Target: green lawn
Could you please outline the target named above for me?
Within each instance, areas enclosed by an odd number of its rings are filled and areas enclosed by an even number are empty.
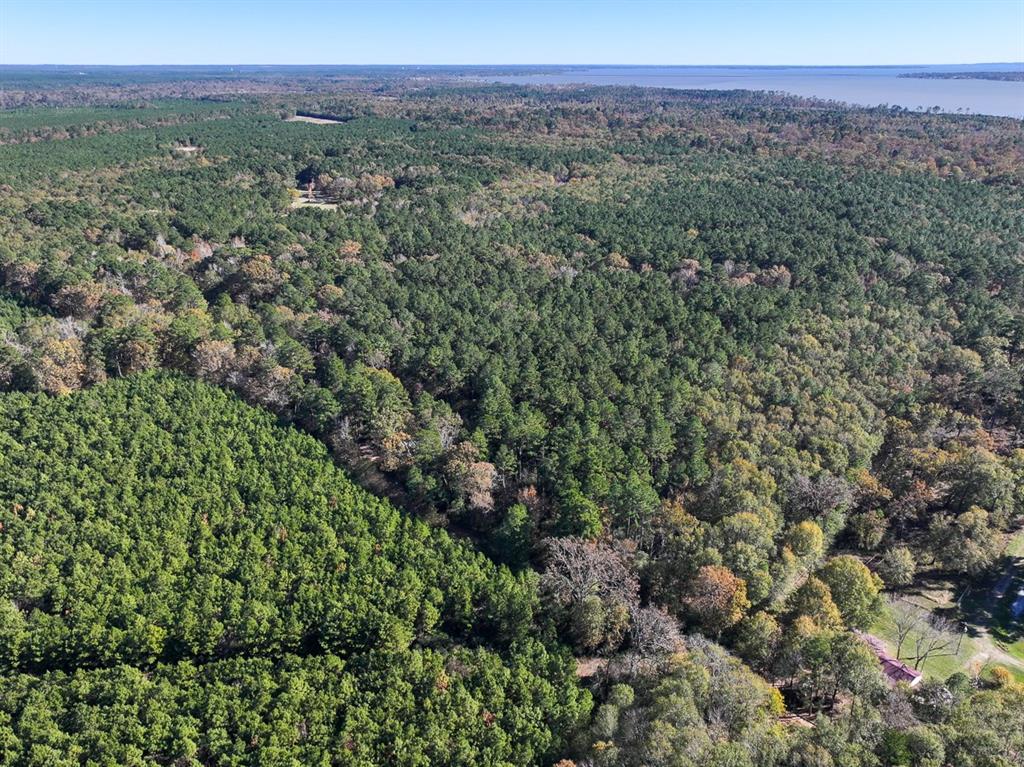
[[[1014,619],[1011,608],[1024,586],[1024,529],[1021,529],[1011,540],[1007,548],[1008,555],[1014,559],[1016,564],[1016,573],[1003,598],[993,611],[993,620],[990,630],[999,647],[1012,656],[1024,662],[1024,615]]]
[[[969,660],[982,649],[980,642],[965,634],[960,642],[959,651],[933,655],[926,661],[923,672],[926,678],[944,680],[957,671],[968,672]],[[883,641],[891,655],[896,656],[896,631],[889,606],[886,604],[879,619],[871,628],[870,632]],[[912,666],[914,641],[918,632],[913,632],[905,639],[901,660]],[[913,597],[908,600],[927,609],[934,609],[934,605],[929,608],[926,599]]]
[[[958,651],[929,657],[923,672],[927,678],[944,679],[956,671],[971,673],[977,671],[978,657],[998,651],[1004,652],[1024,663],[1024,621],[1012,619],[1010,608],[1024,584],[1024,530],[1019,530],[1006,547],[1008,556],[1016,561],[1016,575],[1001,600],[993,604],[992,591],[998,578],[1002,577],[1003,569],[992,579],[964,591],[964,586],[954,581],[922,579],[915,590],[905,596],[906,600],[927,611],[941,611],[949,618],[962,621],[968,625],[968,634],[963,637]],[[889,607],[887,604],[870,631],[885,643],[892,655],[896,655],[896,632]],[[903,660],[912,666],[912,653],[915,633],[904,642]],[[1024,681],[1024,668],[1005,664],[1019,680]],[[990,660],[989,665],[996,664],[998,660]]]
[[[1006,552],[1009,556],[1019,558],[1024,558],[1024,529],[1021,529],[1011,538],[1008,544]]]
[[[1010,644],[1005,645],[1003,649],[1010,654],[1024,662],[1024,638],[1021,638]]]

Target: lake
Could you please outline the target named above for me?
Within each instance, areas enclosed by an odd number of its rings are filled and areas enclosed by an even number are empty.
[[[946,112],[963,112],[1024,118],[1024,83],[975,79],[931,79],[899,77],[906,73],[936,71],[948,72],[1021,70],[1022,64],[983,64],[966,66],[898,67],[757,67],[701,66],[643,67],[635,66],[563,67],[545,67],[542,71],[488,76],[488,81],[519,84],[557,85],[582,84],[659,87],[680,89],[780,91],[803,97],[811,97],[865,106],[893,105],[915,110],[937,107]]]

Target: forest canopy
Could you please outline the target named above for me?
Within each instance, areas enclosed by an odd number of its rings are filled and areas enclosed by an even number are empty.
[[[764,93],[482,86],[439,72],[424,81],[384,73],[176,79],[143,72],[67,85],[58,74],[8,92],[0,119],[0,536],[0,661],[9,675],[0,741],[18,764],[126,746],[113,761],[159,761],[170,752],[200,764],[247,763],[274,750],[305,763],[455,763],[621,765],[1010,765],[1019,760],[1020,626],[1002,618],[1002,667],[934,662],[967,625],[963,594],[992,594],[994,581],[1021,568],[1012,551],[1024,519],[1024,135],[1014,119],[850,108]],[[913,688],[888,685],[868,639],[887,626],[926,679]],[[936,582],[949,592],[949,615],[925,611],[909,598]],[[107,736],[91,724],[111,716],[117,700],[125,735]],[[383,713],[378,730],[363,721],[376,706]],[[252,707],[233,688],[251,684]]]
[[[557,745],[589,708],[589,697],[575,686],[572,660],[534,640],[535,582],[516,576],[351,484],[312,438],[278,427],[271,416],[205,384],[164,376],[146,375],[109,383],[68,398],[9,394],[0,401],[3,448],[0,487],[0,662],[4,664],[5,747],[29,764],[56,763],[80,748],[110,748],[121,765],[153,757],[228,756],[248,738],[282,738],[281,752],[297,758],[330,752],[352,764],[383,758],[407,738],[405,764],[432,764],[448,738],[460,738],[458,763],[530,762]],[[74,721],[70,711],[91,708],[90,721]],[[151,722],[157,714],[174,718],[169,730]],[[308,740],[294,727],[320,727]]]

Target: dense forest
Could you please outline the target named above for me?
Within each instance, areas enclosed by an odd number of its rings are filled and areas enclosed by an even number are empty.
[[[450,754],[454,763],[531,763],[557,750],[590,709],[590,697],[576,686],[571,657],[530,637],[551,634],[533,619],[538,608],[535,579],[493,566],[481,555],[354,486],[327,458],[324,447],[209,385],[146,375],[109,383],[69,398],[9,394],[2,403],[3,440],[0,646],[4,668],[0,749],[6,763],[79,764],[78,754],[104,758],[104,763],[235,763],[258,742],[296,764],[362,764],[372,762],[431,765]]]
[[[1024,763],[1024,626],[1003,621],[999,662],[929,670],[968,622],[962,594],[989,592],[1000,575],[1017,584],[1013,557],[1024,515],[1024,130],[1012,119],[849,109],[775,95],[615,88],[536,89],[367,73],[263,78],[244,72],[229,80],[146,75],[72,86],[25,77],[0,113],[0,378],[0,657],[0,761],[15,764],[471,764],[1010,767]],[[890,621],[925,680],[914,686],[888,684],[865,636]],[[950,615],[917,611],[911,596],[939,580],[957,594]]]

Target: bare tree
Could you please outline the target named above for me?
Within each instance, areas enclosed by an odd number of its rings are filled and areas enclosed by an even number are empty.
[[[889,605],[896,632],[896,657],[901,659],[903,647],[911,633],[925,621],[926,612],[907,601],[892,596],[889,600]]]
[[[683,647],[683,638],[677,622],[664,608],[650,606],[638,609],[633,612],[629,631],[632,649],[643,657],[653,657],[667,655],[677,652]]]
[[[915,642],[915,667],[921,671],[930,656],[942,653],[954,646],[957,641],[957,636],[954,623],[944,617],[931,615],[927,620],[922,622],[920,631]]]
[[[547,552],[546,565],[542,578],[542,586],[556,601],[564,605],[579,604],[588,596],[597,596],[603,599],[612,599],[631,606],[636,604],[639,590],[639,583],[619,552],[610,546],[574,537],[551,538],[546,541]]]
[[[633,677],[640,673],[655,671],[666,657],[684,648],[684,640],[677,621],[662,608],[651,606],[633,609],[629,629],[630,644],[629,650],[620,657],[617,667],[629,677]]]
[[[822,473],[814,480],[803,474],[796,475],[788,489],[789,504],[794,511],[806,518],[819,517],[839,507],[846,508],[852,503],[853,495],[851,485],[845,480],[827,473]]]

